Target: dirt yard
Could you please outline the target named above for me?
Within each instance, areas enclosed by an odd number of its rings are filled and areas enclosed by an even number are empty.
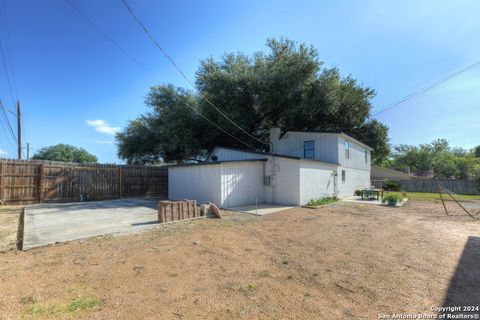
[[[446,217],[440,203],[410,201],[402,209],[343,203],[315,210],[298,208],[262,217],[229,213],[224,220],[210,219],[170,225],[131,235],[101,237],[22,252],[9,251],[0,255],[0,314],[6,319],[82,318],[87,319],[379,319],[379,314],[406,313],[432,313],[430,308],[454,304],[465,305],[479,302],[480,274],[480,223],[455,210],[456,216]]]
[[[0,207],[0,253],[9,250],[16,249],[17,245],[17,234],[20,214],[22,210],[21,207]]]

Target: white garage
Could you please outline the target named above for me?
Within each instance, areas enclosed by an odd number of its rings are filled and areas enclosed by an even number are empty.
[[[200,203],[211,202],[225,208],[264,202],[263,195],[263,187],[264,165],[267,159],[255,159],[249,160],[207,162],[198,164],[186,164],[173,166],[169,167],[169,199],[173,200],[192,199],[196,200]]]

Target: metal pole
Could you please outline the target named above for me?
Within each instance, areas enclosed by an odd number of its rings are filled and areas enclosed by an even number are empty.
[[[442,188],[440,185],[438,188],[438,192],[442,202],[445,212],[448,217],[448,214],[449,216],[448,211],[444,202],[444,201],[443,197],[441,193],[442,192]]]
[[[29,143],[25,144],[27,145],[27,160],[30,160],[30,148]]]

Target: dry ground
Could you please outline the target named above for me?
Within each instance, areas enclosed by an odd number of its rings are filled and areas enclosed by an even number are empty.
[[[343,203],[314,210],[297,208],[263,217],[232,214],[221,220],[211,219],[171,225],[131,235],[101,237],[22,252],[12,251],[0,254],[0,313],[5,319],[30,318],[141,319],[377,319],[379,313],[428,312],[431,306],[442,306],[446,295],[456,303],[467,301],[472,294],[471,285],[480,288],[478,247],[469,247],[470,255],[465,255],[464,249],[468,240],[480,236],[480,224],[457,211],[458,216],[446,217],[440,203],[411,201],[401,208],[393,208]],[[461,273],[456,270],[460,260]]]
[[[9,250],[16,249],[17,237],[17,232],[19,221],[19,217],[22,210],[21,207],[0,207],[0,253]]]

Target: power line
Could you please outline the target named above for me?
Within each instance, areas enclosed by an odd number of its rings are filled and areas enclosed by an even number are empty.
[[[14,133],[13,129],[11,125],[7,114],[5,110],[5,108],[2,101],[0,99],[0,106],[2,110],[3,114],[9,129],[9,131],[12,137],[15,142],[17,141],[17,139]]]
[[[9,143],[11,146],[15,148],[16,146],[14,142],[13,144],[11,140],[10,139],[11,137],[9,132],[6,131],[8,131],[3,122],[3,118],[0,118],[0,124],[2,128],[2,130],[4,133],[6,137],[6,139]]]
[[[110,42],[127,56],[138,66],[142,69],[150,76],[156,81],[160,82],[158,78],[136,59],[126,50],[122,47],[111,37],[105,32],[91,19],[77,6],[69,0],[65,0],[69,5],[99,32]],[[179,94],[174,91],[173,90],[173,94],[185,105],[197,114],[221,131],[237,141],[253,149],[257,149],[255,147],[248,143],[236,137],[232,134],[225,130],[209,119],[205,116],[198,110],[185,101]]]
[[[15,103],[15,97],[18,97],[18,92],[16,87],[14,67],[11,52],[10,40],[8,32],[6,14],[6,6],[4,0],[0,6],[0,19],[2,22],[2,27],[5,38],[3,42],[0,36],[0,47],[1,55],[10,91],[12,102]],[[1,7],[3,3],[3,8]]]
[[[110,42],[121,51],[126,55],[138,66],[142,69],[153,78],[156,79],[156,77],[143,65],[134,57],[127,51],[123,48],[111,37],[105,32],[91,19],[77,6],[71,1],[69,0],[64,0],[79,14],[90,24]]]
[[[429,84],[414,92],[409,94],[398,100],[388,105],[373,113],[372,116],[374,116],[391,108],[413,97],[418,95],[435,87],[457,76],[479,65],[480,65],[480,60],[479,60],[457,71],[450,74],[445,77],[438,80]]]
[[[179,67],[175,61],[171,57],[160,45],[155,39],[143,22],[139,18],[134,12],[126,0],[121,0],[129,12],[137,23],[138,23],[149,38],[168,60],[180,74],[193,88],[197,90],[199,95],[203,99],[217,111],[221,115],[226,119],[232,124],[250,137],[264,144],[268,145],[270,144],[252,135],[245,130],[237,124],[232,120],[216,106],[206,97],[201,92],[196,86],[186,75]]]

